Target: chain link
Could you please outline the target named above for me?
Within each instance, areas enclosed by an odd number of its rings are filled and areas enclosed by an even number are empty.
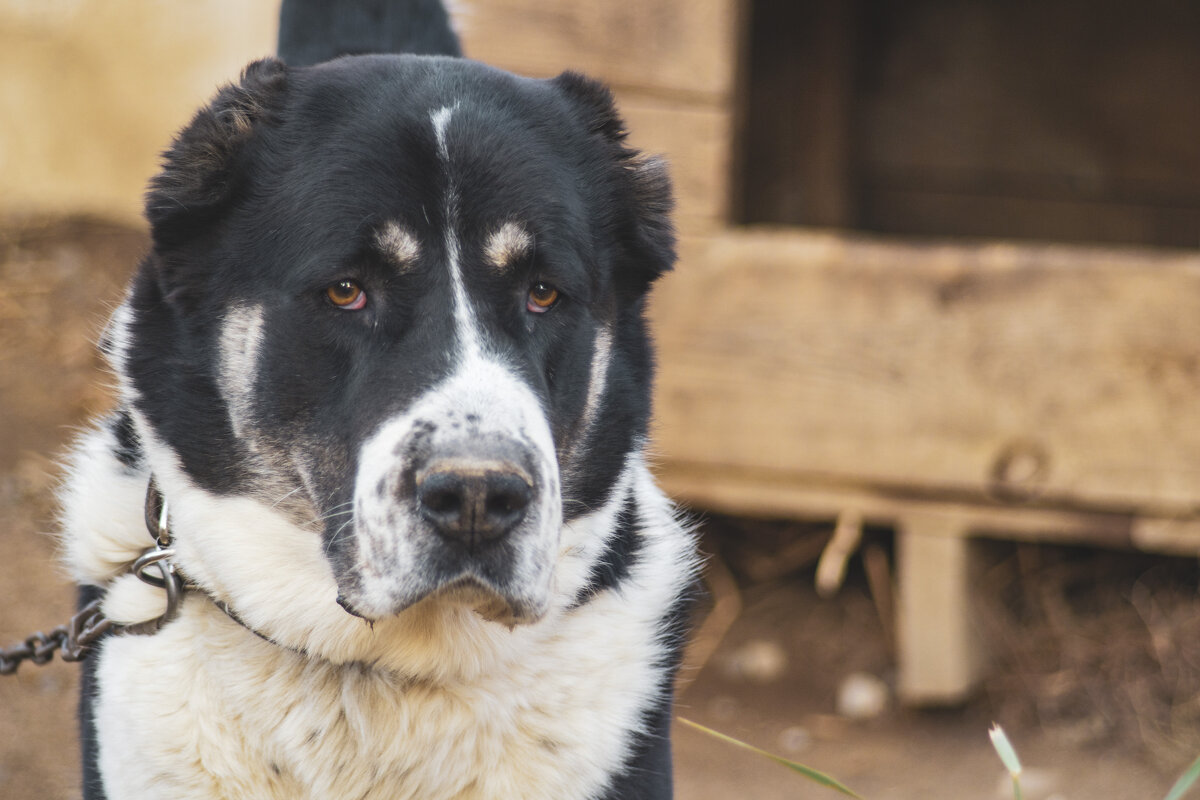
[[[22,642],[9,648],[0,648],[0,675],[14,675],[22,662],[29,661],[37,665],[48,664],[57,652],[63,661],[76,662],[84,658],[98,639],[118,627],[104,616],[101,610],[101,600],[97,598],[73,616],[68,624],[58,626],[48,633],[37,632],[29,636]]]
[[[48,664],[57,652],[64,662],[77,662],[85,658],[99,639],[109,633],[124,633],[138,635],[151,635],[175,618],[179,610],[185,585],[184,580],[171,562],[175,552],[170,547],[171,539],[166,502],[151,479],[148,486],[145,507],[146,526],[155,544],[143,552],[130,566],[130,572],[146,583],[165,590],[166,607],[163,614],[153,619],[129,625],[120,625],[106,618],[101,609],[103,597],[92,601],[71,618],[68,624],[56,627],[48,634],[37,632],[27,637],[23,642],[8,648],[0,648],[0,676],[15,674],[21,663],[29,661],[37,665]],[[157,577],[145,571],[153,566],[159,573]],[[220,608],[237,620],[223,603]]]

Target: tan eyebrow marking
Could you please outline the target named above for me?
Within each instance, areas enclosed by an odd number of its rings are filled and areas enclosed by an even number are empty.
[[[517,223],[510,221],[505,223],[488,238],[485,248],[485,256],[489,265],[499,272],[505,272],[519,259],[530,254],[534,245],[534,240],[531,234]]]
[[[415,236],[394,222],[388,222],[376,233],[376,244],[383,253],[402,271],[406,270],[414,264],[420,253],[420,246]]]

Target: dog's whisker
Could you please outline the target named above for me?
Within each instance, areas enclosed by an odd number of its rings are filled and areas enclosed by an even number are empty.
[[[354,505],[354,501],[351,500],[334,506],[327,511],[323,516],[328,516],[337,513],[344,513],[345,510],[349,509]]]
[[[341,525],[329,539],[326,544],[325,550],[327,556],[334,544],[338,541],[345,530],[353,521],[353,519],[349,519]]]
[[[292,496],[303,490],[303,487],[298,486],[285,494],[272,503],[271,507],[275,508]]]
[[[582,509],[586,512],[592,512],[596,510],[594,506],[578,499],[567,498],[562,498],[562,503],[564,507],[569,506]]]
[[[350,516],[355,513],[353,508],[344,508],[340,510],[331,511],[314,518],[302,524],[302,527],[310,527],[321,525],[336,518],[346,516]],[[351,504],[342,504],[346,506]]]

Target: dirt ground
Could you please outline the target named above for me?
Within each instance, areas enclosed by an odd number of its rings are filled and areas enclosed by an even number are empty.
[[[1119,553],[999,544],[989,546],[978,617],[993,648],[992,667],[978,697],[964,708],[924,711],[898,709],[890,695],[894,663],[886,605],[856,563],[840,593],[824,600],[814,592],[812,563],[829,532],[822,526],[703,517],[712,575],[711,612],[686,666],[678,714],[827,772],[871,800],[1011,797],[1011,789],[987,738],[992,720],[1003,723],[1026,763],[1026,799],[1159,799],[1200,748],[1200,625],[1196,562]],[[0,644],[11,644],[32,631],[65,621],[72,609],[72,590],[55,565],[53,486],[72,428],[107,404],[107,384],[92,345],[145,243],[143,233],[77,219],[0,228],[0,607]],[[57,663],[44,667],[24,666],[16,677],[0,677],[0,798],[78,798],[74,711],[77,666]],[[757,756],[676,725],[677,795],[683,800],[815,798],[836,796]],[[890,559],[888,532],[873,531],[866,544],[881,564]],[[857,702],[838,702],[839,692],[857,682]]]

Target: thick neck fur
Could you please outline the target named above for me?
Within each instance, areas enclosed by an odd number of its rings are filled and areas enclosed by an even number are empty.
[[[237,624],[201,592],[188,592],[180,617],[154,636],[118,636],[106,641],[98,657],[101,692],[95,709],[106,785],[123,788],[119,797],[412,798],[595,797],[626,758],[648,711],[669,693],[670,643],[662,636],[663,615],[692,579],[695,567],[689,536],[682,535],[669,504],[654,486],[639,456],[633,456],[605,506],[564,526],[556,574],[556,604],[544,620],[512,629],[485,620],[468,607],[433,600],[371,626],[339,609],[318,536],[252,499],[215,497],[189,485],[151,442],[145,456],[171,506],[180,569],[212,596],[229,603],[245,623],[278,646]],[[105,612],[118,621],[138,621],[161,613],[162,594],[123,571],[150,542],[140,511],[150,467],[130,468],[117,457],[116,438],[110,427],[100,427],[81,439],[63,498],[67,561],[79,581],[108,587]],[[574,604],[602,552],[623,503],[637,503],[643,550],[621,586]]]

